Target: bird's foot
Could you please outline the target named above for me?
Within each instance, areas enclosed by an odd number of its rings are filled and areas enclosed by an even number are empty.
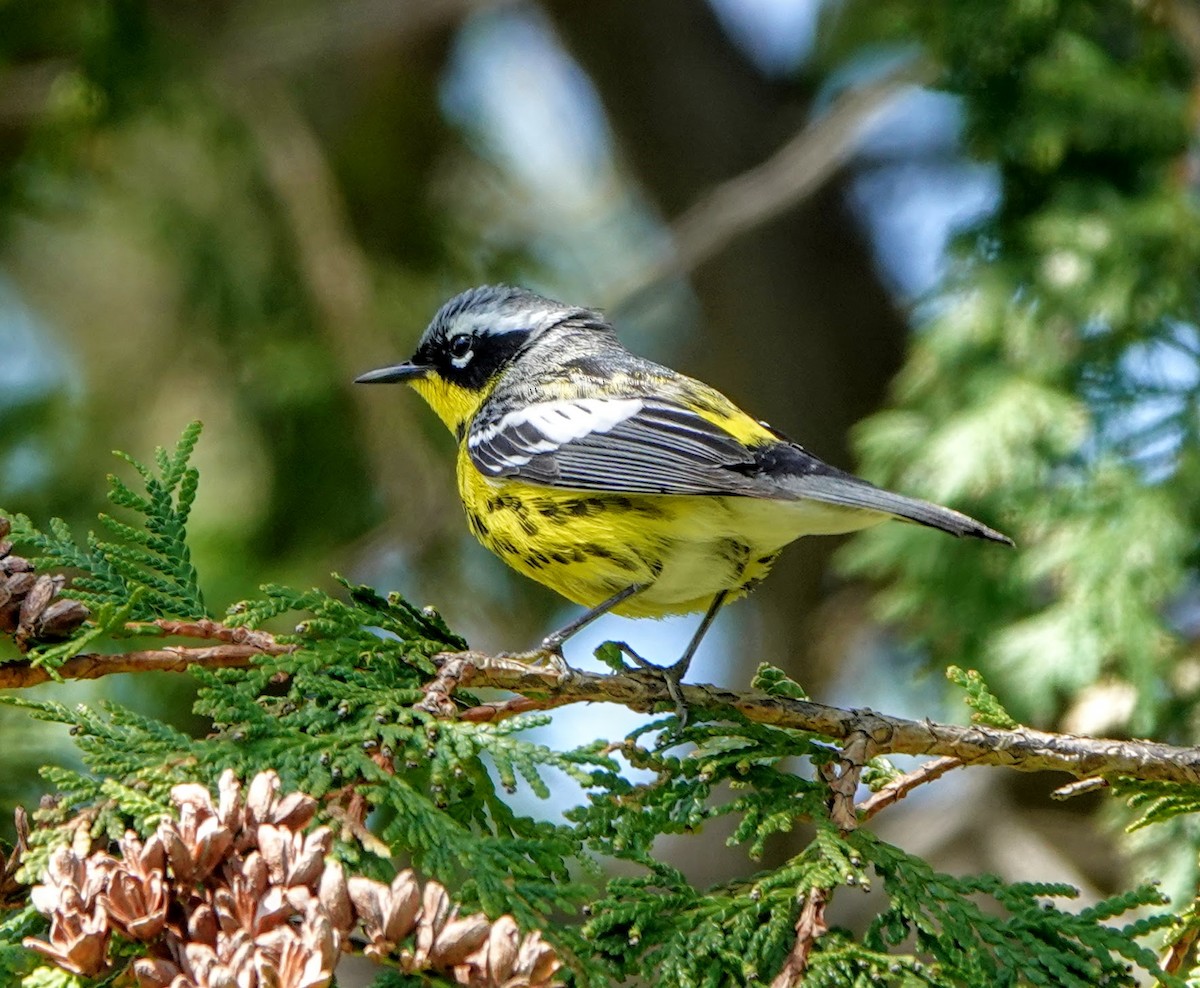
[[[652,674],[663,682],[669,695],[675,706],[675,711],[680,723],[680,727],[686,726],[688,719],[688,710],[682,695],[682,680],[687,671],[688,663],[680,662],[665,667],[651,662],[645,659],[627,644],[623,642],[612,643],[626,656],[642,669]]]
[[[663,667],[644,658],[629,645],[623,641],[613,641],[608,643],[620,653],[630,659],[637,665],[643,669],[654,672],[661,671]]]
[[[533,667],[547,668],[557,674],[560,679],[565,679],[575,671],[565,661],[561,651],[561,644],[546,638],[538,648],[522,652],[510,653],[503,653],[503,657]]]
[[[682,692],[682,681],[687,669],[686,665],[681,666],[677,663],[661,669],[661,675],[669,694],[675,705],[675,709],[681,728],[686,726],[689,718],[689,712],[684,700]]]

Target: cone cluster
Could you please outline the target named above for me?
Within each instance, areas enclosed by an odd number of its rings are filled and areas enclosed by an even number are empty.
[[[131,964],[132,981],[141,988],[327,988],[340,953],[364,938],[368,956],[398,964],[405,972],[431,972],[475,988],[551,988],[561,963],[537,932],[522,937],[511,916],[492,922],[480,913],[461,918],[443,886],[431,881],[422,886],[407,869],[388,885],[359,876],[347,877],[340,863],[326,860],[333,838],[326,826],[303,833],[318,808],[314,798],[298,792],[279,797],[280,779],[271,771],[254,778],[244,799],[237,779],[227,771],[220,781],[217,801],[200,785],[178,785],[171,791],[179,819],[162,819],[156,832],[144,842],[130,831],[119,843],[119,855],[60,846],[51,857],[44,882],[34,887],[31,901],[52,920],[48,940],[26,939],[25,944],[74,974],[93,977],[109,971],[112,934],[146,945],[146,953]]]
[[[63,575],[38,575],[31,560],[12,554],[13,543],[7,539],[11,529],[11,521],[0,515],[0,632],[12,635],[23,652],[36,643],[66,640],[89,616],[89,610],[78,601],[58,596],[67,582]]]

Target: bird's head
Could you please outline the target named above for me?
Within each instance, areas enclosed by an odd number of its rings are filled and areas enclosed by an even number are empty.
[[[524,289],[508,286],[483,286],[464,291],[443,304],[421,337],[413,356],[404,362],[365,373],[355,379],[357,383],[387,383],[402,382],[411,384],[452,431],[458,434],[488,396],[505,368],[540,335],[567,320],[582,317],[595,320],[596,313],[548,299]]]

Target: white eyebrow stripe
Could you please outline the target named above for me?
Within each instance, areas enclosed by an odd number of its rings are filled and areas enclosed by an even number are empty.
[[[468,448],[477,449],[507,432],[520,449],[520,454],[503,456],[504,465],[519,466],[528,463],[533,456],[550,451],[593,434],[606,433],[643,410],[645,404],[641,398],[618,399],[583,398],[539,403],[509,412],[500,419],[472,433],[468,439]],[[511,433],[524,425],[532,425],[541,437],[532,441],[518,439]]]
[[[451,325],[451,335],[466,333],[482,337],[497,336],[520,332],[530,332],[540,328],[538,321],[527,312],[498,313],[493,311],[463,313]]]

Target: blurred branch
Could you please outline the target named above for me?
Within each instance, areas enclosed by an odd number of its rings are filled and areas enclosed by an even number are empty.
[[[315,322],[328,341],[340,381],[348,381],[362,370],[364,340],[372,336],[372,264],[355,232],[339,180],[320,139],[290,92],[273,76],[258,77],[250,87],[222,76],[214,77],[214,85],[253,138],[264,178],[273,195],[283,224],[289,233],[299,273],[317,318]],[[393,411],[384,404],[360,401],[357,415],[365,426],[363,450],[372,460],[371,475],[379,479],[379,487],[390,501],[385,514],[389,517],[413,516],[423,504],[426,511],[438,506],[431,499],[417,500],[410,477],[433,471],[420,471],[409,457],[397,457],[391,438]],[[408,499],[404,504],[394,500],[402,495]]]
[[[303,13],[286,6],[287,15],[271,23],[256,27],[240,26],[224,44],[218,59],[220,70],[231,77],[256,76],[265,73],[286,73],[300,68],[317,58],[342,57],[361,54],[373,48],[392,44],[406,36],[435,29],[477,10],[500,5],[504,0],[358,0],[353,4],[337,3],[316,6]]]
[[[1169,25],[1195,67],[1200,67],[1200,8],[1194,0],[1167,0],[1158,7],[1161,15]]]
[[[44,111],[57,80],[70,70],[72,64],[68,59],[51,58],[40,61],[8,66],[0,75],[0,124],[22,124]]]
[[[672,224],[677,249],[676,268],[691,271],[737,237],[796,205],[826,182],[849,159],[865,125],[903,90],[929,80],[933,69],[928,63],[917,61],[871,83],[849,89],[835,101],[827,113],[814,120],[763,163],[711,189]]]
[[[623,287],[622,298],[628,298],[667,277],[691,271],[728,246],[735,239],[791,209],[820,189],[850,158],[866,124],[904,89],[930,81],[933,69],[927,61],[915,61],[877,80],[845,91],[821,117],[814,119],[765,161],[704,193],[672,225],[675,254],[640,275],[635,285]]]
[[[248,78],[299,71],[315,60],[356,56],[462,19],[475,10],[502,5],[510,0],[423,0],[419,3],[394,0],[359,0],[354,3],[322,4],[301,12],[289,7],[286,15],[263,25],[235,24],[216,44],[210,56],[216,73],[232,84],[244,85]],[[55,81],[79,66],[73,58],[51,58],[7,67],[0,75],[0,123],[28,123],[46,111]]]
[[[326,327],[334,333],[339,352],[344,359],[354,352],[354,342],[369,301],[369,265],[351,231],[337,183],[315,134],[293,101],[273,79],[258,79],[251,92],[231,86],[225,89],[228,97],[257,143],[265,175],[277,198],[292,235],[305,283]]]

